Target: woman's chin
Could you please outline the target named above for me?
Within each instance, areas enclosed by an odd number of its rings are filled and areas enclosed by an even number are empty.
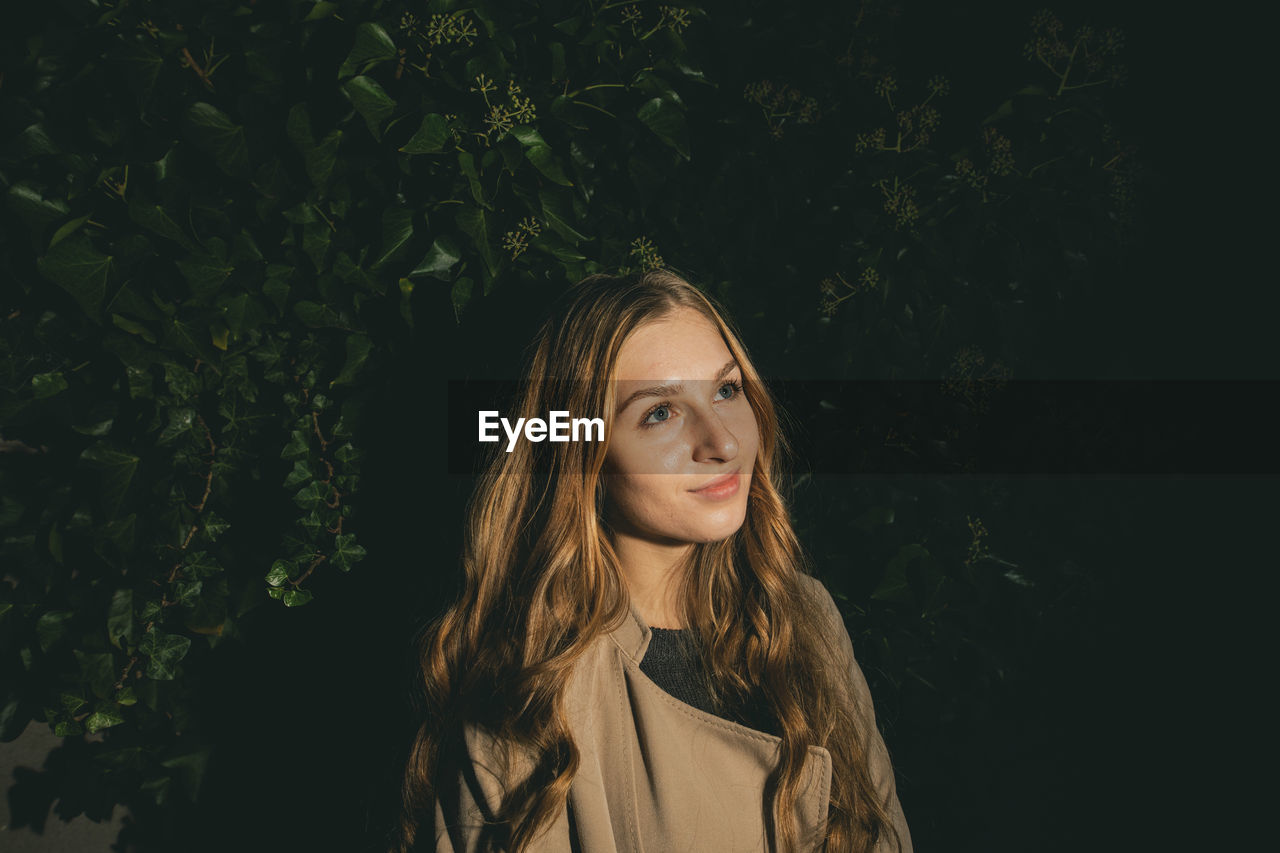
[[[731,537],[741,528],[745,517],[745,511],[727,513],[728,517],[714,520],[709,520],[694,531],[691,540],[702,543],[712,543],[722,541]]]

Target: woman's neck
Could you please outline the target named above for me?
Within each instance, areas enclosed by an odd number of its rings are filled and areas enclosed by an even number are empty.
[[[632,601],[640,615],[650,627],[683,628],[679,598],[681,587],[680,566],[693,545],[689,543],[666,544],[618,533],[614,536],[613,544]]]

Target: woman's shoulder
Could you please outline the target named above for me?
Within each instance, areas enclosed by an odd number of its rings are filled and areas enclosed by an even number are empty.
[[[829,620],[834,619],[836,624],[829,627],[843,626],[843,617],[832,595],[824,583],[816,577],[802,573],[799,576],[802,590],[812,601],[812,607]]]

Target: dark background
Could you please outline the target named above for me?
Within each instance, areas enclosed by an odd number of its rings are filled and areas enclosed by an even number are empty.
[[[1233,846],[1265,794],[1249,771],[1271,745],[1255,733],[1275,572],[1275,470],[1266,476],[1105,475],[995,480],[953,478],[932,491],[962,506],[992,498],[985,518],[1000,556],[1019,565],[1054,566],[1054,578],[1072,577],[1029,612],[1010,612],[987,600],[976,617],[1005,648],[1011,678],[974,688],[966,704],[924,699],[866,664],[879,659],[850,620],[900,778],[899,791],[919,850],[1055,850]],[[253,650],[219,656],[221,671],[207,678],[209,718],[224,725],[197,814],[140,814],[123,836],[147,850],[176,831],[204,841],[201,849],[373,849],[392,814],[400,761],[412,724],[408,714],[409,638],[454,587],[463,506],[472,480],[447,472],[448,381],[514,375],[548,293],[532,288],[480,305],[457,326],[444,289],[425,296],[418,344],[371,413],[360,522],[368,561],[350,575],[317,576],[315,602],[285,614],[255,611],[241,627]],[[1120,115],[1153,173],[1144,190],[1142,233],[1108,299],[1083,323],[1065,320],[1044,351],[1043,378],[1275,379],[1275,276],[1263,257],[1273,238],[1270,138],[1258,132],[1269,104],[1259,24],[1212,5],[1181,12],[1137,4],[1077,3],[1059,13],[1123,27],[1129,78]],[[987,46],[1018,46],[1036,2],[906,5],[901,25],[908,53],[931,58],[952,77],[952,90],[980,100],[1026,71],[1021,55]],[[882,566],[864,557],[831,507],[874,502],[904,486],[890,477],[816,476],[797,496],[795,513],[819,574],[861,606],[876,586]],[[284,497],[244,494],[265,511]],[[1272,394],[1276,386],[1251,385],[1248,394]],[[767,346],[758,366],[771,373]],[[771,60],[785,64],[786,44]]]

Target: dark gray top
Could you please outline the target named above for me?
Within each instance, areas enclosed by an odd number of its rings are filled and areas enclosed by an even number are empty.
[[[694,648],[687,641],[689,629],[667,629],[650,626],[652,636],[647,650],[640,664],[640,669],[652,680],[675,698],[709,713],[714,713],[709,693],[698,676],[701,670],[701,662]]]
[[[757,730],[777,734],[779,729],[772,713],[758,704],[753,704],[734,713],[726,713],[715,710],[705,683],[701,679],[702,663],[688,629],[669,629],[650,626],[652,636],[647,650],[640,663],[640,670],[665,691],[686,704]]]

